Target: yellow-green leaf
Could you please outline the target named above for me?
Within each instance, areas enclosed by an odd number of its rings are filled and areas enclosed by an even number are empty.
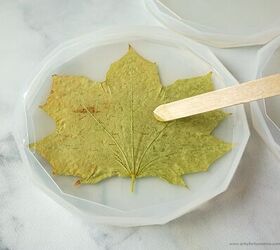
[[[216,126],[228,115],[222,111],[215,111],[166,123],[159,122],[153,116],[153,110],[160,104],[199,94],[213,90],[213,85],[210,73],[194,78],[178,80],[168,87],[162,87],[156,64],[145,59],[138,54],[130,47],[128,52],[120,59],[112,64],[108,71],[104,82],[96,82],[81,76],[53,76],[51,93],[42,108],[50,116],[55,120],[56,130],[51,134],[30,146],[50,163],[54,174],[78,176],[80,183],[89,183],[93,184],[113,176],[128,177],[132,179],[132,189],[136,179],[148,176],[158,177],[177,185],[185,185],[183,175],[207,170],[212,163],[231,149],[231,145],[211,135]]]

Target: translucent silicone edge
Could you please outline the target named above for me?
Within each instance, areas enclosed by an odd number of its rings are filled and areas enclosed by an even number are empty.
[[[274,137],[276,132],[280,137],[280,130],[278,126],[274,122],[267,114],[264,100],[260,100],[250,104],[252,121],[254,127],[261,137],[266,143],[269,147],[272,152],[280,159],[280,145],[276,143]],[[277,49],[280,48],[280,35],[274,39],[266,45],[260,49],[257,53],[257,57],[255,67],[255,78],[259,78],[263,76],[263,71]],[[274,132],[268,128],[273,126],[275,132]]]
[[[145,4],[147,9],[151,12],[153,16],[163,24],[172,30],[173,30],[198,41],[211,46],[222,48],[239,47],[244,46],[261,45],[265,44],[280,34],[280,26],[261,32],[245,36],[241,35],[232,35],[215,32],[206,32],[196,27],[204,27],[204,26],[182,19],[167,7],[163,5],[156,0],[145,0]],[[159,5],[165,8],[169,14],[164,13],[160,10]],[[195,24],[195,27],[191,24]]]

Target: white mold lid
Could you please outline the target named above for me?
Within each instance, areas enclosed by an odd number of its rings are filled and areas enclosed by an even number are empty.
[[[170,31],[159,28],[146,26],[142,27],[133,27],[115,28],[96,32],[62,44],[56,49],[44,60],[30,83],[29,88],[19,104],[16,112],[15,135],[22,157],[26,162],[35,181],[54,199],[67,209],[87,220],[99,223],[122,226],[134,226],[158,224],[163,224],[188,212],[226,190],[235,172],[245,148],[249,135],[248,126],[244,110],[242,105],[226,109],[233,114],[223,122],[215,131],[215,136],[235,144],[233,150],[214,163],[208,172],[189,175],[185,177],[190,189],[180,187],[169,184],[157,178],[149,178],[137,180],[135,193],[130,192],[130,180],[123,178],[112,178],[95,185],[83,185],[78,188],[73,185],[74,179],[70,177],[60,176],[52,176],[49,164],[29,149],[28,144],[50,133],[54,128],[52,120],[37,107],[45,100],[50,89],[50,78],[52,74],[75,74],[84,75],[96,80],[103,80],[110,64],[126,53],[129,43],[133,46],[138,52],[146,58],[157,63],[163,84],[172,83],[175,79],[196,76],[212,71],[216,89],[234,85],[238,83],[208,48]]]
[[[235,47],[265,44],[280,34],[280,0],[194,0],[145,0],[147,7],[150,11],[159,21],[170,29],[209,45],[217,47]]]
[[[274,96],[276,97],[269,98],[251,103],[251,112],[252,120],[254,127],[263,139],[274,153],[280,158],[280,96]],[[267,76],[273,74],[280,73],[280,37],[278,37],[272,41],[258,51],[257,55],[256,68],[256,78]]]

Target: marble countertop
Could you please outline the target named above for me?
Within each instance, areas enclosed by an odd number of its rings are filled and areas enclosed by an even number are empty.
[[[17,99],[22,95],[28,84],[27,79],[36,66],[48,52],[62,42],[101,27],[126,24],[159,25],[146,10],[142,1],[130,0],[83,0],[79,1],[69,0],[43,0],[39,1],[29,0],[0,0],[0,7],[0,180],[0,249],[108,249],[143,249],[147,250],[162,249],[232,249],[248,247],[235,245],[230,243],[268,243],[257,247],[261,249],[278,247],[267,244],[280,242],[280,194],[280,174],[279,161],[268,149],[253,129],[247,148],[236,174],[228,190],[192,212],[163,226],[155,226],[131,228],[121,228],[98,225],[88,225],[65,210],[47,196],[33,184],[20,157],[13,137],[10,132],[13,121],[13,112]],[[253,65],[258,47],[231,49],[212,49],[236,78],[242,81],[249,79],[253,76]]]

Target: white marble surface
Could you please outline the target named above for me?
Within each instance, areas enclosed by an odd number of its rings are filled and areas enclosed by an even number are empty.
[[[166,225],[135,228],[120,228],[86,224],[66,211],[45,195],[31,182],[26,170],[26,166],[22,163],[13,138],[9,132],[14,121],[12,114],[17,100],[28,85],[28,76],[47,53],[62,41],[75,37],[101,27],[119,24],[144,24],[157,25],[157,23],[145,9],[141,0],[83,0],[79,1],[69,0],[0,0],[0,7],[0,180],[0,249],[143,249],[147,250],[162,249],[248,249],[250,246],[231,246],[231,242],[272,243],[280,242],[280,194],[280,174],[279,161],[270,152],[253,130],[247,149],[228,191],[188,214]],[[256,48],[226,49],[212,49],[238,80],[245,80],[252,77]],[[257,249],[275,249],[280,246],[259,245]]]

